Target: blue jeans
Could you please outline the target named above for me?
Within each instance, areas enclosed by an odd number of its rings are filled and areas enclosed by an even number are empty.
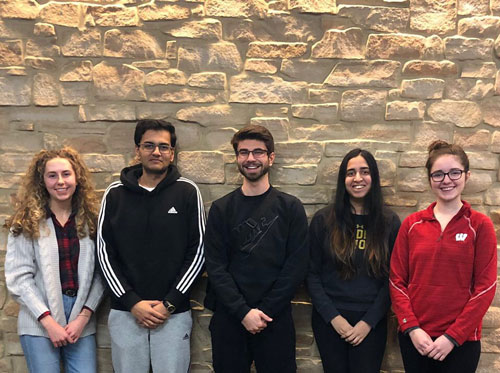
[[[94,373],[97,371],[96,366],[96,346],[95,335],[91,335],[81,338],[74,344],[69,344],[59,348],[55,348],[49,338],[40,336],[22,335],[20,339],[28,368],[31,373],[55,373],[60,372],[60,362],[62,357],[65,373]],[[74,304],[76,297],[69,297],[63,294],[63,302],[67,321]]]

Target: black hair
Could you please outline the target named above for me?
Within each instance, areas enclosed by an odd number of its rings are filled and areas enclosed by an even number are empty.
[[[175,127],[169,122],[163,120],[153,119],[144,119],[138,121],[135,129],[134,138],[135,145],[139,146],[141,140],[145,132],[149,130],[158,131],[168,131],[170,134],[171,144],[172,148],[176,146],[176,138]]]

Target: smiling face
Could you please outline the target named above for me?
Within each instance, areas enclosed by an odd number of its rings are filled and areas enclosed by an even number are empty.
[[[274,160],[274,153],[270,154],[266,153],[261,156],[255,157],[253,153],[249,153],[248,156],[237,155],[237,164],[240,172],[248,181],[255,182],[259,180],[268,173],[269,169],[272,165]],[[258,149],[267,150],[265,143],[263,141],[249,139],[239,141],[237,151],[243,150],[252,151]]]
[[[356,202],[362,202],[365,196],[367,195],[371,188],[372,181],[369,167],[364,157],[359,155],[348,161],[346,172],[345,183],[346,190],[350,197],[351,203]]]
[[[470,171],[462,174],[460,178],[456,180],[451,180],[449,175],[445,175],[442,181],[437,182],[430,179],[430,185],[432,190],[439,202],[443,202],[447,203],[461,201],[461,195],[465,187],[466,182],[470,176]],[[457,156],[449,154],[444,154],[446,155],[439,156],[434,162],[431,168],[431,175],[438,171],[445,173],[448,173],[452,170],[464,170],[464,167]]]
[[[54,158],[46,162],[44,176],[44,183],[49,195],[51,203],[57,202],[57,203],[70,201],[77,187],[76,175],[70,162],[64,158]]]
[[[143,171],[148,174],[155,174],[160,175],[166,172],[174,157],[174,150],[172,149],[165,153],[161,153],[158,145],[171,145],[171,138],[170,133],[166,130],[147,130],[142,137],[139,146],[136,146],[136,154],[143,168]],[[147,143],[155,145],[154,151],[149,151],[140,146]]]

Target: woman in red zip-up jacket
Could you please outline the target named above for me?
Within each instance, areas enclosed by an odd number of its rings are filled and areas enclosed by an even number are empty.
[[[495,295],[497,272],[497,253],[495,232],[491,220],[485,215],[473,210],[469,204],[461,199],[461,194],[470,175],[468,157],[460,146],[440,141],[436,141],[429,146],[429,155],[426,165],[431,189],[437,199],[428,208],[410,215],[403,222],[396,241],[391,259],[390,284],[390,293],[394,310],[400,326],[399,341],[406,373],[445,372],[462,373],[475,372],[479,361],[481,328],[482,320]]]

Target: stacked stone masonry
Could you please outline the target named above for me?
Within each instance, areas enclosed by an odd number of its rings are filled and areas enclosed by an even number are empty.
[[[460,143],[471,157],[472,176],[464,196],[477,209],[490,215],[500,234],[500,0],[71,0],[0,0],[0,221],[11,212],[10,201],[31,156],[40,149],[71,145],[83,153],[100,191],[117,178],[119,170],[129,162],[133,154],[132,132],[138,118],[164,118],[175,124],[179,134],[177,161],[183,175],[199,183],[207,206],[241,183],[229,142],[231,135],[247,123],[261,124],[269,128],[277,139],[277,157],[271,176],[273,184],[301,199],[309,216],[328,203],[334,190],[340,160],[349,149],[359,146],[371,150],[380,163],[385,201],[403,217],[432,202],[424,168],[426,146],[435,138]],[[0,372],[27,372],[16,330],[17,305],[6,292],[2,263],[0,284]],[[297,361],[300,372],[321,372],[321,364],[310,326],[311,303],[306,291],[301,287],[293,305],[297,331]],[[205,281],[202,277],[193,293],[194,325],[192,340],[192,372],[212,372],[208,324],[211,313],[202,307]],[[500,294],[484,318],[483,352],[478,372],[500,371]],[[99,310],[98,350],[99,372],[111,372],[110,343],[105,320],[109,306],[106,302]],[[395,335],[395,322],[391,319],[388,347],[383,366],[385,372],[403,372]],[[5,258],[6,234],[0,233],[0,263]]]

